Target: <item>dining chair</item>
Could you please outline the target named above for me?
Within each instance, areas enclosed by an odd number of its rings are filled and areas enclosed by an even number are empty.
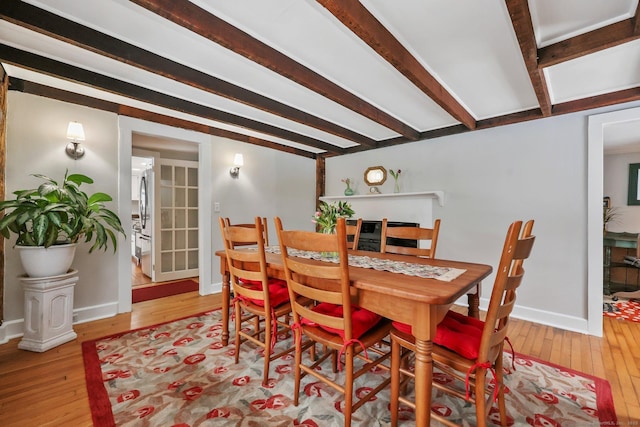
[[[362,218],[358,218],[355,224],[346,224],[346,232],[347,242],[350,243],[349,249],[356,250],[358,249],[360,235],[362,224]]]
[[[267,385],[270,362],[294,350],[291,348],[273,353],[279,330],[288,329],[291,310],[287,286],[285,281],[268,277],[265,250],[263,220],[257,216],[252,227],[241,225],[229,225],[227,219],[219,218],[220,227],[224,243],[231,285],[234,293],[235,341],[235,363],[239,363],[240,345],[248,340],[264,349],[264,364],[263,385]],[[256,250],[247,250],[246,245],[256,245]],[[245,329],[243,325],[250,322],[252,326]],[[284,321],[280,320],[284,316]]]
[[[367,384],[371,389],[354,401],[354,382],[363,374],[383,365],[390,356],[390,352],[373,346],[389,334],[390,322],[375,313],[355,306],[351,299],[345,219],[340,217],[337,222],[336,234],[329,234],[283,229],[281,219],[277,216],[275,220],[293,312],[292,328],[295,332],[296,347],[294,405],[298,406],[301,379],[308,374],[344,394],[344,426],[351,426],[352,413],[389,384],[390,378],[386,374],[378,384]],[[317,367],[331,356],[334,372],[344,364],[344,381],[340,384]],[[337,262],[297,257],[298,251],[311,251],[319,254],[336,253]],[[326,349],[315,359],[303,360],[302,353],[309,345],[315,346],[316,342]],[[315,306],[305,306],[295,301],[301,296],[314,300]],[[356,366],[353,359],[359,359]],[[302,337],[307,338],[304,345]]]
[[[523,263],[530,255],[535,239],[532,233],[534,221],[530,220],[522,228],[522,221],[516,221],[510,225],[505,240],[489,304],[484,321],[449,310],[442,321],[437,327],[432,353],[434,365],[447,375],[447,379],[433,382],[432,387],[476,405],[477,426],[486,427],[488,415],[493,403],[497,398],[501,424],[506,427],[507,421],[503,379],[503,347],[506,336],[509,318],[515,303],[517,289],[520,285],[524,274]],[[409,370],[401,368],[401,359],[415,353],[415,341],[409,326],[394,322],[391,332],[392,351],[391,384],[391,405],[392,425],[397,426],[399,402],[415,409],[415,403],[400,394],[401,376],[404,376],[403,382],[414,376]],[[446,425],[453,426],[458,424],[432,412],[430,416]],[[451,377],[456,378],[467,384],[465,393],[453,387],[454,382]],[[486,381],[488,370],[495,377],[491,382]]]
[[[432,228],[400,226],[396,227],[389,227],[387,217],[382,220],[380,253],[391,253],[434,258],[435,256],[440,226],[440,219],[436,219]],[[394,240],[388,241],[389,238],[393,239],[414,240],[418,240],[418,247],[409,247],[394,245]],[[422,247],[422,242],[429,242],[429,248]]]
[[[264,235],[264,245],[269,246],[268,226],[268,222],[266,217],[262,217],[261,220],[262,227]],[[239,227],[255,228],[255,223],[247,223],[231,224],[230,220],[227,216],[225,219],[224,217],[225,224],[229,226],[231,225]],[[256,243],[247,243],[247,245],[251,245]]]

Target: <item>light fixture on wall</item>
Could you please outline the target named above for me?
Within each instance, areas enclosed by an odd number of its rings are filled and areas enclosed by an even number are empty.
[[[239,153],[236,153],[234,157],[233,167],[230,170],[230,175],[234,178],[238,178],[239,174],[240,167],[243,166],[244,162],[243,159],[243,155]]]
[[[82,124],[74,121],[69,123],[67,131],[67,138],[73,141],[68,143],[66,147],[66,152],[69,156],[75,160],[79,159],[84,155],[85,151],[83,147],[81,147],[79,141],[85,141],[85,136]]]

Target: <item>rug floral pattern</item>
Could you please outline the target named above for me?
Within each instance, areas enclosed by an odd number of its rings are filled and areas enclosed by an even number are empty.
[[[640,322],[640,299],[617,297],[613,297],[605,295],[603,301],[603,316],[611,317],[622,320],[626,320],[634,322]]]
[[[192,317],[145,329],[83,343],[89,392],[94,420],[100,420],[98,425],[139,426],[264,426],[342,426],[343,420],[341,412],[342,397],[332,389],[307,377],[303,379],[299,407],[293,405],[293,357],[289,355],[271,364],[268,387],[261,386],[263,364],[261,352],[247,343],[242,345],[239,365],[234,363],[234,345],[223,347],[221,343],[221,312],[217,310]],[[515,355],[516,371],[512,370],[511,355],[505,353],[505,363],[509,425],[554,426],[585,426],[614,425],[616,421],[609,386],[606,381],[537,361],[526,356]],[[353,414],[353,426],[389,426],[389,391],[387,388]],[[433,406],[435,410],[465,425],[475,425],[474,408],[434,392]],[[389,374],[383,369],[361,377],[355,385],[360,394],[377,376]],[[402,425],[413,425],[413,412],[407,408],[401,408]],[[281,335],[277,347],[288,348],[292,341]],[[437,381],[451,381],[445,375],[435,372]],[[494,413],[490,419],[497,423],[499,417]]]

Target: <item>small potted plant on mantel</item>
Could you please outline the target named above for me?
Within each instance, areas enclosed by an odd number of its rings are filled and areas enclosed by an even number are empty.
[[[69,175],[67,171],[61,184],[46,176],[39,174],[32,175],[44,181],[38,188],[14,191],[15,199],[0,201],[0,212],[5,214],[0,220],[0,233],[8,240],[13,232],[17,237],[16,244],[24,269],[29,277],[48,277],[67,273],[72,263],[78,241],[83,237],[85,242],[94,242],[88,252],[98,249],[106,250],[111,242],[115,253],[117,246],[117,233],[125,234],[120,220],[116,214],[104,206],[104,202],[112,201],[112,196],[99,192],[90,196],[79,188],[83,184],[92,184],[93,180],[86,175],[78,174]]]

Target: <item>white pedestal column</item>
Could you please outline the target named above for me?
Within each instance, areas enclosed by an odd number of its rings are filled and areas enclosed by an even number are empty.
[[[39,352],[43,352],[74,339],[78,336],[72,328],[73,314],[74,287],[78,279],[76,270],[71,270],[63,275],[39,278],[20,277],[24,291],[24,336],[18,345],[20,349]]]

